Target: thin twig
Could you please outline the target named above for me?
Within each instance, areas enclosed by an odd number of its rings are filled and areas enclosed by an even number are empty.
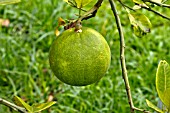
[[[133,11],[136,11],[134,9],[130,7],[125,4],[120,0],[117,1],[124,7],[129,9]]]
[[[168,19],[166,20],[170,20],[170,17],[164,15],[159,12],[156,11],[147,6],[146,6],[139,4],[138,4],[141,8],[145,9],[154,13],[162,17],[163,18]]]
[[[77,9],[79,9],[85,12],[87,11],[81,8],[79,8],[75,5],[77,4],[72,2],[73,1],[68,1],[69,4],[73,7]]]
[[[135,110],[140,111],[145,113],[149,113],[150,112],[143,109],[141,109],[134,107],[133,101],[132,99],[130,87],[128,78],[126,66],[125,57],[124,52],[125,54],[125,43],[124,39],[123,30],[122,28],[120,19],[118,15],[118,12],[117,12],[115,4],[113,0],[109,0],[113,14],[114,14],[117,26],[119,32],[120,40],[120,59],[122,71],[122,76],[124,80],[126,89],[127,97],[128,95],[128,100],[131,110],[132,113],[135,113]]]
[[[170,5],[166,4],[159,3],[152,0],[147,0],[144,2],[149,2],[158,6],[169,8],[170,8]],[[143,0],[143,1],[144,1],[145,0]]]
[[[16,105],[8,101],[1,98],[0,99],[0,104],[2,104],[8,107],[14,109],[12,110],[18,111],[23,113],[27,113],[26,109],[22,107]]]
[[[81,8],[77,8],[76,6],[71,6],[77,9],[79,9],[84,12],[88,12],[87,11]]]
[[[144,109],[142,109],[134,107],[133,109],[137,111],[139,111],[145,113],[151,113],[151,112]]]

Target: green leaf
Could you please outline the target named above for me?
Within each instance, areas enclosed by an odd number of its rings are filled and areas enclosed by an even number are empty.
[[[34,112],[39,112],[46,109],[50,107],[56,103],[55,101],[52,101],[50,102],[38,104],[35,104],[31,107],[33,107],[33,112],[36,113]]]
[[[21,0],[0,0],[0,5],[4,5],[16,3],[21,2]]]
[[[136,36],[140,37],[147,33],[149,33],[151,30],[152,25],[151,24],[150,20],[144,15],[138,12],[133,12],[135,13],[130,13],[128,14],[130,22],[132,26],[134,32]]]
[[[83,8],[81,7],[85,6],[91,2],[93,0],[75,0],[76,3],[78,8]]]
[[[20,106],[23,106],[25,108],[26,108],[27,111],[31,113],[33,112],[33,107],[32,107],[23,101],[20,97],[16,96],[14,96],[15,100],[19,105],[20,103]],[[22,105],[21,105],[21,104],[22,104]]]
[[[159,96],[161,100],[166,106],[170,111],[170,67],[168,63],[164,60],[161,60],[158,66],[157,72],[156,75],[156,88]]]
[[[81,8],[87,5],[94,0],[63,0],[66,2],[70,5],[76,6],[77,8]]]
[[[161,109],[154,105],[153,103],[146,99],[146,102],[149,107],[160,113],[164,113]]]

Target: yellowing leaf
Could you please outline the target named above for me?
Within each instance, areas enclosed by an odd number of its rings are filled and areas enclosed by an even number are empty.
[[[141,0],[133,0],[134,3],[140,4],[144,4],[145,3]]]
[[[59,36],[60,33],[58,29],[59,27],[65,25],[67,23],[63,20],[65,19],[62,19],[60,16],[58,20],[58,25],[55,31],[56,36]]]
[[[59,16],[58,22],[58,26],[65,25],[66,24],[64,20],[60,17]]]
[[[134,3],[147,7],[149,7],[142,1],[144,0],[133,0]],[[135,5],[135,7],[136,7],[136,6]]]
[[[21,0],[0,0],[0,5],[4,5],[16,3],[21,2]]]
[[[128,14],[130,22],[132,26],[133,30],[135,34],[136,35],[140,37],[145,34],[150,32],[152,26],[150,20],[144,15],[140,13],[136,12],[132,13],[130,13]]]
[[[146,102],[149,107],[160,113],[164,113],[161,109],[154,105],[153,103],[146,99]]]
[[[60,33],[57,27],[55,32],[56,36],[59,36]]]
[[[14,96],[15,100],[18,104],[22,104],[23,107],[27,109],[26,110],[32,113],[33,112],[33,108],[22,100],[20,97],[16,96],[15,97]]]
[[[68,0],[64,0],[64,1],[68,3]]]
[[[142,8],[138,5],[134,5],[133,8],[135,10],[141,9]]]
[[[158,3],[161,3],[163,1],[161,0],[151,0]]]
[[[33,112],[36,113],[34,112],[39,112],[48,108],[55,104],[57,102],[52,101],[50,102],[38,104],[35,104],[31,107],[33,107]]]
[[[161,60],[163,61],[159,61],[161,62],[159,63],[156,75],[156,88],[159,96],[161,100],[166,106],[170,111],[170,67],[168,63],[164,60]]]

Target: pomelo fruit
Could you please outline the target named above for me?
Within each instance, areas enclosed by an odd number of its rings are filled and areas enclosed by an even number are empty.
[[[83,86],[88,85],[100,80],[105,74],[109,67],[111,59],[111,54],[110,49],[106,41],[102,35],[96,31],[90,28],[84,27],[82,27],[82,32],[75,32],[74,28],[71,28],[65,31],[54,40],[51,46],[49,54],[49,58],[50,66],[54,74],[55,75],[56,75],[58,79],[67,84],[75,86]]]

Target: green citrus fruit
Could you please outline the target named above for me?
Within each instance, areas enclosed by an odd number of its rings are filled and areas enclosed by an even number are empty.
[[[49,58],[50,65],[53,72],[57,77],[58,79],[67,84],[75,86],[83,86],[91,84],[97,81],[102,77],[103,77],[108,69],[110,64],[111,56],[110,49],[106,41],[102,35],[96,31],[90,28],[83,27],[81,32],[75,32],[74,28],[69,29],[65,31],[55,39],[50,49]]]

